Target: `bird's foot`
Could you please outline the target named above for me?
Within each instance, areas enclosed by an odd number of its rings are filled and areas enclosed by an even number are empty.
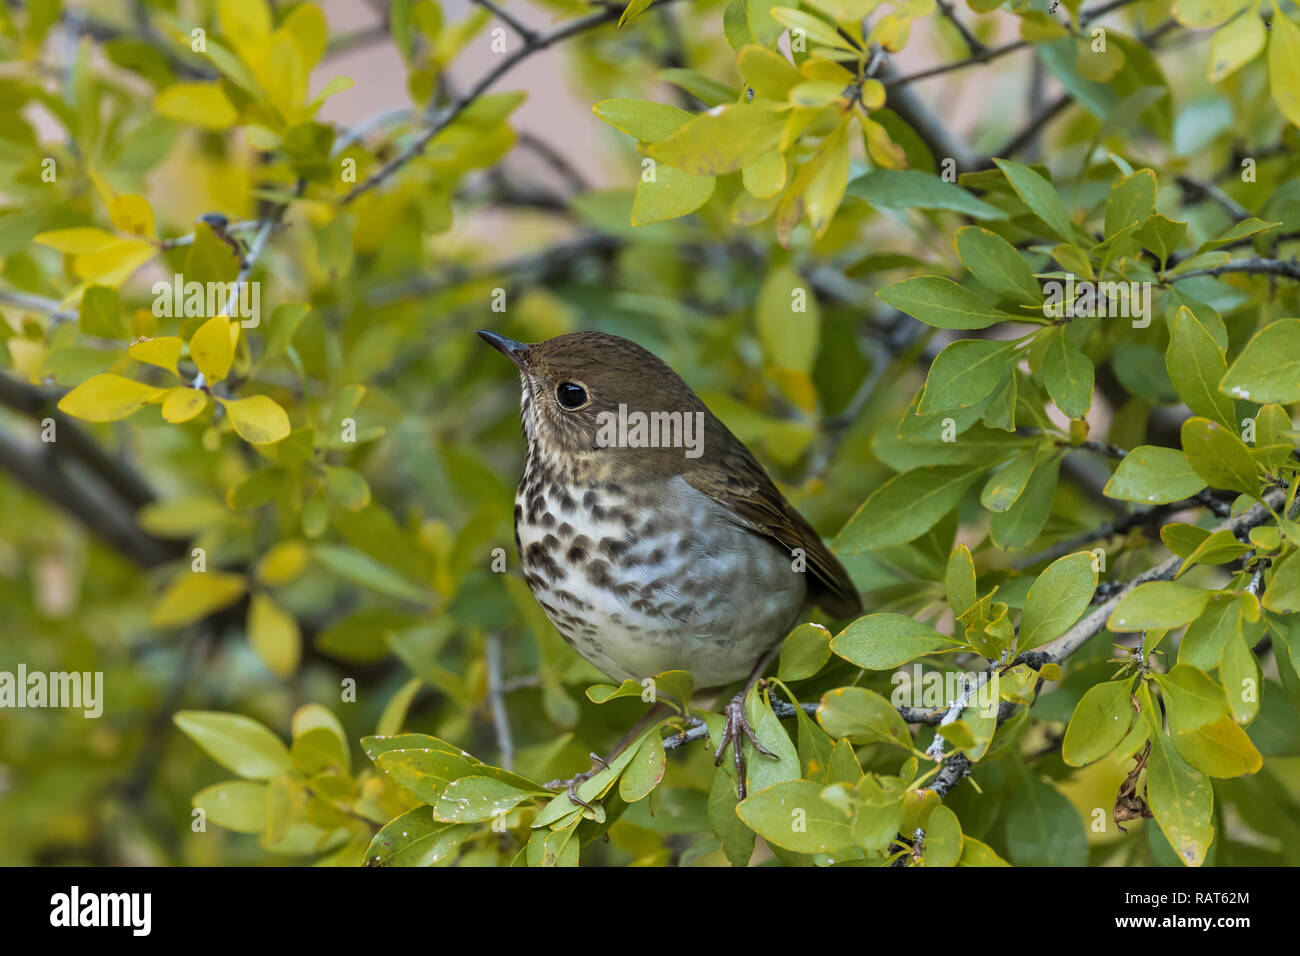
[[[724,711],[726,722],[715,756],[715,766],[720,764],[728,747],[732,749],[734,763],[737,774],[737,799],[742,801],[747,797],[746,778],[746,762],[743,752],[743,743],[746,738],[759,753],[775,759],[777,755],[765,748],[757,737],[745,714],[744,706],[745,692],[734,696]]]
[[[593,806],[578,796],[577,788],[596,774],[608,768],[608,762],[595,753],[591,753],[592,766],[589,770],[575,775],[571,778],[554,780],[545,784],[546,789],[557,790],[564,789],[573,803],[579,805],[592,812],[596,812]]]

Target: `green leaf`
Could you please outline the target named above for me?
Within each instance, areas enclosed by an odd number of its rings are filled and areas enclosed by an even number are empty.
[[[1194,413],[1230,427],[1233,423],[1234,409],[1232,400],[1220,391],[1218,386],[1227,371],[1227,364],[1222,350],[1211,332],[1190,309],[1184,306],[1179,309],[1171,325],[1170,343],[1166,353],[1166,366],[1171,380],[1178,394]]]
[[[1148,504],[1162,504],[1183,500],[1206,488],[1206,483],[1191,467],[1185,455],[1180,450],[1144,445],[1133,449],[1123,459],[1103,490],[1104,494],[1111,498]]]
[[[1151,581],[1140,584],[1120,600],[1107,621],[1107,628],[1115,632],[1133,632],[1151,629],[1179,627],[1195,619],[1204,611],[1210,597],[1210,592],[1169,581]]]
[[[204,788],[193,796],[192,805],[203,810],[208,820],[226,829],[243,833],[263,833],[267,827],[267,796],[268,788],[265,783],[246,781],[229,781]]]
[[[1300,612],[1300,552],[1294,552],[1278,565],[1262,597],[1262,602],[1265,608],[1279,614],[1288,614]]]
[[[1187,226],[1185,222],[1171,220],[1161,214],[1155,213],[1146,222],[1133,233],[1133,238],[1144,248],[1155,254],[1163,266],[1178,246],[1186,232]]]
[[[1006,806],[1006,847],[1010,861],[1016,866],[1083,866],[1087,860],[1087,836],[1083,822],[1074,806],[1053,786],[1028,773],[1011,790]]]
[[[1132,680],[1103,682],[1089,688],[1077,705],[1070,719],[1062,745],[1062,758],[1068,766],[1082,767],[1099,759],[1114,750],[1129,732],[1136,716],[1130,697]]]
[[[1041,289],[1028,264],[1015,247],[1000,235],[977,226],[967,226],[958,230],[955,239],[956,251],[961,261],[983,286],[1005,298],[1018,302],[1038,306],[1042,300]]]
[[[1188,625],[1178,650],[1178,663],[1187,665],[1207,671],[1217,667],[1221,658],[1224,644],[1239,626],[1241,611],[1241,602],[1232,598],[1225,599],[1217,597],[1209,602],[1205,611]]]
[[[1020,627],[1017,648],[1022,652],[1047,643],[1066,631],[1089,606],[1097,584],[1097,572],[1094,567],[1094,556],[1089,552],[1079,552],[1058,559],[1046,568],[1035,580],[1026,597]]]
[[[396,572],[362,552],[345,546],[329,544],[320,544],[315,547],[314,558],[328,570],[358,585],[385,595],[421,604],[428,604],[432,597],[430,593]]]
[[[810,376],[817,357],[820,338],[820,311],[814,294],[807,281],[791,268],[782,266],[774,269],[767,275],[759,294],[756,314],[759,338],[768,362],[777,367],[791,369]]]
[[[975,339],[963,339],[949,344],[936,356],[927,374],[926,384],[918,406],[918,414],[923,415],[973,406],[993,394],[1003,382],[1013,365],[1016,352],[1012,343]]]
[[[239,714],[199,711],[180,711],[174,715],[173,720],[177,727],[218,763],[242,777],[257,780],[265,780],[289,770],[291,766],[290,752],[275,734],[259,722]]]
[[[896,475],[870,495],[841,531],[835,542],[835,550],[842,553],[857,553],[913,540],[926,532],[957,505],[963,495],[984,470],[983,466],[924,466]]]
[[[628,804],[634,803],[649,795],[659,784],[663,777],[666,767],[666,755],[661,736],[656,732],[646,735],[619,781],[619,795]]]
[[[708,802],[708,811],[710,826],[723,848],[724,852],[732,866],[742,867],[747,865],[753,854],[755,843],[755,833],[740,818],[735,811],[738,803],[735,781],[720,767],[714,774]]]
[[[365,853],[365,864],[371,866],[420,867],[434,866],[449,859],[475,828],[467,824],[447,824],[434,819],[431,806],[420,806],[408,811],[393,819],[376,833]]]
[[[795,780],[777,784],[752,793],[735,808],[743,822],[769,842],[787,850],[799,853],[832,853],[853,845],[850,818],[821,799],[822,784],[804,780]]]
[[[1106,206],[1104,233],[1108,239],[1131,227],[1135,227],[1146,221],[1155,211],[1157,184],[1155,173],[1150,169],[1141,169],[1113,184]]]
[[[958,543],[951,553],[945,571],[945,590],[948,602],[955,616],[960,616],[977,601],[977,581],[972,557],[969,549],[964,543]]]
[[[1040,534],[1051,512],[1058,481],[1061,457],[1055,456],[1046,462],[1040,462],[1033,471],[1024,491],[1006,512],[994,513],[990,521],[990,535],[994,543],[1001,548],[1011,550],[1028,547]]]
[[[979,199],[968,191],[953,183],[946,182],[934,174],[917,170],[875,169],[853,179],[847,186],[846,196],[862,199],[876,207],[894,209],[933,209],[957,212],[982,220],[1007,219],[1007,214],[996,207]]]
[[[1185,664],[1178,664],[1166,675],[1157,675],[1156,679],[1166,701],[1172,741],[1179,752],[1194,768],[1212,777],[1227,778],[1257,772],[1262,765],[1262,757],[1244,730],[1230,718],[1222,688],[1202,671]]]
[[[1062,240],[1071,244],[1075,243],[1074,227],[1067,209],[1052,184],[1027,166],[1010,160],[994,159],[997,165],[1022,201]]]
[[[1061,411],[1071,419],[1084,418],[1091,407],[1095,371],[1092,361],[1079,349],[1069,342],[1064,329],[1060,329],[1051,337],[1043,359],[1043,376],[1048,393]]]
[[[543,792],[522,789],[488,776],[468,775],[454,780],[439,794],[433,804],[433,816],[435,820],[450,823],[468,823],[488,821],[507,813],[519,804],[536,796],[550,796]]]
[[[123,316],[119,295],[116,289],[102,286],[91,285],[84,294],[79,309],[78,325],[83,334],[105,338],[126,339],[132,337]]]
[[[1204,860],[1214,835],[1213,789],[1208,778],[1185,761],[1165,735],[1157,732],[1151,735],[1151,750],[1146,769],[1146,798],[1157,824],[1183,863],[1189,866],[1199,866]]]
[[[1286,405],[1300,400],[1300,319],[1282,319],[1266,326],[1252,337],[1218,384],[1220,391],[1241,399],[1261,403],[1274,402]]]
[[[1179,23],[1193,29],[1204,29],[1219,26],[1250,5],[1251,0],[1174,0],[1170,12]]]
[[[939,806],[932,812],[926,825],[922,864],[927,867],[955,867],[962,854],[963,836],[960,824],[955,814],[947,806]]]
[[[877,297],[908,315],[936,328],[963,330],[983,329],[1002,321],[1024,321],[1021,317],[990,305],[974,293],[948,278],[937,276],[916,276],[878,290]],[[968,340],[986,345],[996,344],[980,340]]]
[[[958,646],[954,640],[904,615],[886,612],[867,615],[852,622],[831,640],[831,651],[859,667],[871,670],[890,670],[919,657],[950,650],[956,650]]]
[[[781,648],[778,669],[778,678],[784,681],[802,680],[814,676],[831,657],[830,645],[831,635],[828,629],[819,624],[806,623],[798,626],[785,639]]]
[[[1183,450],[1192,469],[1211,487],[1230,489],[1255,498],[1259,498],[1259,482],[1256,465],[1249,449],[1236,434],[1217,423],[1204,418],[1194,417],[1184,421],[1181,430]]]
[[[1253,721],[1259,710],[1262,681],[1258,662],[1241,629],[1237,629],[1224,643],[1220,664],[1220,674],[1228,706],[1232,716],[1239,724],[1245,725]]]
[[[981,504],[989,511],[999,513],[1009,510],[1019,499],[1027,486],[1039,459],[1038,448],[1028,448],[1018,454],[1005,464],[991,473],[981,492]]]
[[[912,739],[906,724],[893,705],[881,695],[861,687],[841,687],[823,694],[816,719],[832,738],[853,737],[855,744],[874,742],[890,743],[909,751],[912,747]]]

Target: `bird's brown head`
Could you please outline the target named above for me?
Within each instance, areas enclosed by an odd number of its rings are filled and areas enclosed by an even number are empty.
[[[683,459],[703,455],[706,424],[713,420],[703,403],[670,366],[636,343],[608,333],[589,331],[570,333],[528,346],[491,331],[478,330],[481,337],[519,367],[523,389],[521,416],[526,437],[545,456],[557,455],[600,463],[637,461],[637,467],[674,471]],[[635,429],[639,421],[668,436],[669,442],[640,443]]]

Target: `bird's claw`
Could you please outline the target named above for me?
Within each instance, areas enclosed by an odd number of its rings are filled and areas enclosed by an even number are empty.
[[[775,760],[778,756],[766,748],[758,739],[745,714],[744,707],[744,692],[732,698],[724,711],[726,721],[715,756],[715,765],[719,765],[728,747],[732,749],[734,763],[737,775],[737,799],[742,801],[747,797],[746,778],[746,763],[743,751],[743,743],[746,738],[758,752]]]
[[[545,784],[545,788],[555,790],[564,789],[572,802],[592,812],[596,812],[594,807],[578,795],[577,788],[599,772],[608,768],[608,763],[597,754],[591,753],[592,766],[589,770],[575,775],[570,778],[553,780]]]

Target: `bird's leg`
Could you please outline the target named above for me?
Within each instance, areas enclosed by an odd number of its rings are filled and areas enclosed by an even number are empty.
[[[759,753],[777,760],[777,755],[765,748],[758,739],[745,714],[745,701],[749,693],[761,680],[762,673],[779,651],[779,645],[766,654],[756,665],[741,692],[732,698],[724,710],[726,721],[715,756],[715,766],[720,764],[729,746],[732,750],[734,763],[737,774],[737,799],[742,801],[747,797],[746,776],[746,762],[743,753],[743,743],[746,738]]]
[[[647,726],[658,720],[664,711],[668,709],[666,704],[656,703],[619,741],[604,759],[593,752],[589,755],[592,761],[591,769],[567,779],[556,779],[545,784],[545,788],[556,790],[565,789],[572,802],[594,812],[594,808],[577,795],[577,787],[604,769],[632,743],[639,738]]]

